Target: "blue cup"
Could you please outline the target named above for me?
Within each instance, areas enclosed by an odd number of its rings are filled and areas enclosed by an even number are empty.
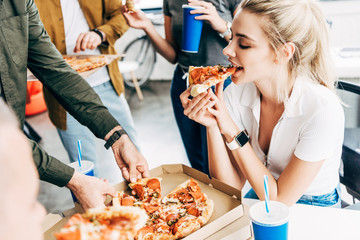
[[[252,222],[252,226],[255,240],[288,240],[288,228],[289,218],[290,212],[288,207],[284,204],[280,202],[274,201],[269,201],[269,213],[266,212],[265,204],[264,200],[255,204],[250,208],[249,213],[250,218]]]
[[[80,167],[78,162],[73,162],[68,165],[75,169],[75,171],[76,171],[89,176],[94,176],[94,167],[95,167],[93,162],[85,160],[82,160],[81,163],[81,167]],[[71,195],[74,202],[78,202],[77,198],[75,196],[71,190]]]
[[[190,53],[196,53],[198,52],[201,36],[203,24],[203,20],[196,20],[195,18],[196,16],[200,16],[202,14],[190,14],[190,11],[197,9],[204,8],[202,7],[192,6],[186,5],[182,5],[183,11],[183,16],[182,37],[182,51]]]

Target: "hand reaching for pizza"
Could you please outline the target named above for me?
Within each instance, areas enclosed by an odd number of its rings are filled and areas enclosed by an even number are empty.
[[[102,43],[102,40],[100,36],[96,33],[92,31],[88,31],[90,32],[82,33],[78,36],[74,50],[75,54],[76,53],[80,51],[84,51],[85,49],[89,49],[93,50],[97,47]],[[105,33],[99,30],[102,33],[104,42],[106,40],[106,36]]]
[[[112,149],[117,163],[121,171],[123,176],[127,181],[134,182],[138,179],[140,179],[143,177],[148,177],[150,176],[147,162],[141,153],[137,150],[135,146],[127,135],[123,135],[112,145]]]
[[[184,114],[193,120],[207,127],[213,126],[217,125],[216,118],[207,110],[213,107],[215,103],[213,100],[216,100],[212,97],[216,95],[214,95],[211,89],[201,93],[195,97],[189,100],[190,93],[192,87],[191,86],[179,96],[182,103],[184,110]]]
[[[107,195],[115,196],[116,192],[114,188],[105,180],[75,172],[73,176],[69,182],[67,186],[74,194],[84,209],[94,208],[99,207],[105,207],[104,202]]]

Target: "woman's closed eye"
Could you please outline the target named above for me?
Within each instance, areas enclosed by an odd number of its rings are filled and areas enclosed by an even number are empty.
[[[240,44],[239,43],[239,47],[242,49],[247,49],[251,47],[252,46],[248,46]]]

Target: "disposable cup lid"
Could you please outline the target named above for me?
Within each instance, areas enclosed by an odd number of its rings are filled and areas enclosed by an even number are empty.
[[[90,161],[84,160],[82,160],[81,163],[81,169],[78,162],[74,162],[69,164],[69,166],[73,167],[76,171],[81,173],[86,174],[92,170],[94,170],[94,163]]]
[[[181,6],[183,7],[181,8],[185,8],[198,9],[204,9],[204,7],[198,6],[192,6],[185,4]]]
[[[251,207],[249,211],[249,215],[252,221],[259,225],[266,226],[278,226],[283,224],[289,221],[289,217],[290,213],[288,206],[280,202],[274,201],[269,201],[269,207],[270,211],[268,214],[266,211],[265,203],[266,202],[262,201],[257,203],[252,206]]]

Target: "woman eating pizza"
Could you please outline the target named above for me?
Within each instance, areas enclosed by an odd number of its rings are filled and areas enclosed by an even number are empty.
[[[189,100],[190,88],[181,94],[181,99],[186,116],[206,126],[207,134],[210,175],[238,188],[242,188],[247,180],[253,188],[244,196],[264,200],[263,175],[269,175],[269,200],[277,200],[289,205],[299,203],[323,206],[340,207],[339,170],[343,139],[344,115],[340,100],[335,94],[333,70],[329,49],[328,28],[325,18],[318,5],[311,0],[286,1],[282,0],[243,0],[233,22],[231,41],[223,51],[232,65],[238,68],[232,76],[232,83],[224,92],[221,83],[216,86],[215,93],[210,89]]]

